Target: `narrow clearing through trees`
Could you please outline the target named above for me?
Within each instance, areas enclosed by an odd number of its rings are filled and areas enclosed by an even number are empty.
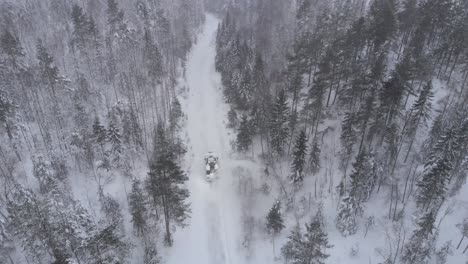
[[[232,263],[239,264],[244,262],[241,257],[239,245],[241,230],[241,224],[239,200],[236,193],[236,180],[233,174],[234,165],[235,161],[229,159],[230,145],[228,131],[225,125],[227,107],[223,101],[219,74],[215,70],[215,40],[218,21],[214,16],[207,15],[205,25],[189,57],[187,67],[187,85],[189,89],[187,98],[183,103],[184,111],[187,115],[186,135],[187,139],[186,170],[189,177],[188,186],[190,191],[191,217],[186,228],[178,230],[174,235],[174,246],[170,250],[167,262],[176,264],[183,263],[197,263],[210,264]],[[218,152],[220,168],[217,174],[219,178],[210,184],[205,180],[204,163],[203,157],[209,151]]]

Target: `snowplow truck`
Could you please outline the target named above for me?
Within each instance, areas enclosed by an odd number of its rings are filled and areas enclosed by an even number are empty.
[[[206,178],[208,181],[212,181],[215,177],[216,176],[215,174],[219,168],[218,161],[219,158],[217,154],[213,152],[209,152],[204,156],[205,164]]]

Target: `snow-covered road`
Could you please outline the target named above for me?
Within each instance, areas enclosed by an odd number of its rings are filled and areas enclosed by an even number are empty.
[[[187,84],[189,88],[188,98],[184,101],[184,110],[187,115],[187,145],[188,149],[186,167],[189,178],[188,187],[191,193],[190,199],[192,212],[187,228],[177,230],[174,236],[175,243],[167,258],[167,262],[176,264],[185,263],[197,263],[210,264],[232,263],[239,264],[244,262],[240,252],[239,244],[241,229],[239,199],[237,199],[235,178],[232,172],[234,161],[229,161],[229,153],[230,147],[228,131],[225,125],[227,107],[223,101],[219,74],[215,70],[215,37],[219,20],[207,14],[206,23],[191,53],[187,67]],[[212,183],[206,182],[204,176],[204,167],[203,156],[209,151],[217,152],[220,156],[220,170],[218,171],[219,179]]]

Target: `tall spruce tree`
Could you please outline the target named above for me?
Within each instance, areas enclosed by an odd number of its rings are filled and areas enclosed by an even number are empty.
[[[170,247],[173,243],[171,229],[173,224],[182,225],[183,227],[185,221],[189,216],[190,211],[189,206],[186,200],[189,196],[189,192],[183,185],[188,179],[177,163],[176,155],[173,150],[172,144],[162,123],[158,123],[154,143],[154,147],[155,151],[146,182],[146,186],[149,193],[153,200],[153,204],[164,217],[165,229],[165,241]]]
[[[318,145],[318,141],[316,140],[315,140],[312,145],[310,152],[309,163],[311,173],[314,174],[318,173],[321,167],[320,162],[320,158],[321,150]]]
[[[99,145],[103,146],[106,140],[107,131],[103,125],[101,123],[98,116],[96,116],[92,127],[93,131],[93,135],[94,139]]]
[[[243,152],[247,151],[252,144],[252,132],[251,125],[246,115],[243,115],[240,123],[239,130],[237,136],[237,150]]]
[[[289,110],[286,95],[283,89],[278,94],[274,105],[271,113],[270,126],[270,134],[272,150],[278,155],[282,155],[284,151],[284,145],[286,141],[289,134],[287,122],[288,122],[288,116]]]
[[[293,184],[298,185],[302,184],[304,177],[303,173],[304,171],[305,164],[307,153],[307,142],[306,133],[303,129],[297,137],[295,143],[293,153],[293,160],[291,166],[291,179]]]
[[[434,224],[436,215],[433,211],[429,211],[423,215],[418,219],[417,226],[409,240],[404,247],[401,257],[402,264],[425,264],[431,257],[431,255],[434,250],[434,245],[436,238],[433,233],[434,228]]]
[[[362,214],[362,208],[358,202],[354,197],[349,195],[343,197],[340,203],[338,215],[336,221],[336,226],[337,228],[343,236],[354,235],[357,231],[357,219],[356,219],[358,215]]]
[[[307,262],[301,262],[301,257],[303,253],[303,237],[301,229],[298,223],[293,229],[288,237],[288,240],[285,245],[281,248],[281,252],[286,261],[288,262],[290,261],[295,264],[300,264],[305,263]]]
[[[111,122],[108,129],[107,130],[106,139],[111,145],[111,152],[113,156],[113,161],[118,164],[120,162],[122,153],[123,151],[121,135],[119,127],[118,129],[113,122]]]
[[[129,208],[132,219],[133,226],[138,237],[139,236],[144,236],[145,234],[147,225],[146,220],[146,214],[145,216],[147,210],[145,206],[145,199],[143,191],[141,185],[141,181],[137,179],[134,179],[132,185],[132,189],[130,194],[128,198]]]
[[[17,66],[18,59],[19,57],[23,57],[25,55],[22,47],[19,41],[9,30],[5,29],[3,33],[1,34],[0,39],[0,48],[1,52],[7,55],[10,59],[13,66]]]
[[[430,117],[431,107],[432,106],[431,101],[433,96],[432,89],[432,83],[430,80],[422,89],[418,98],[415,102],[411,109],[410,119],[410,123],[406,132],[410,141],[409,143],[408,150],[406,155],[405,160],[406,161],[413,146],[413,145],[419,125],[425,125],[427,121]]]
[[[326,250],[332,247],[328,241],[328,236],[324,228],[323,224],[323,220],[320,209],[317,215],[312,220],[310,224],[305,224],[306,230],[304,237],[304,243],[305,251],[304,251],[306,263],[311,263],[324,264],[326,260],[330,255],[326,253]]]
[[[450,175],[450,172],[453,168],[454,154],[455,156],[456,151],[460,146],[457,137],[456,128],[451,127],[446,130],[432,150],[430,155],[424,166],[424,172],[421,179],[417,182],[418,190],[416,201],[421,208],[426,209],[436,208],[445,198],[448,183]]]
[[[323,221],[320,210],[310,223],[305,225],[306,230],[304,234],[302,234],[300,227],[296,226],[289,237],[287,243],[282,248],[282,253],[286,260],[288,262],[296,264],[307,264],[311,263],[324,264],[326,259],[330,256],[325,251],[332,247],[328,242],[328,235],[324,230]]]
[[[284,225],[284,221],[281,212],[281,206],[280,201],[275,201],[266,218],[266,228],[268,233],[274,237],[275,236],[279,234],[285,226]]]

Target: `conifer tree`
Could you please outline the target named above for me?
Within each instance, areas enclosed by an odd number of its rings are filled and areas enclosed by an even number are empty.
[[[156,248],[156,245],[152,242],[145,242],[144,249],[144,259],[143,263],[146,264],[160,264],[161,262],[161,260],[158,254],[158,252]]]
[[[164,72],[163,71],[163,59],[161,54],[157,45],[154,41],[149,29],[145,29],[144,36],[144,41],[145,47],[144,45],[143,59],[147,70],[147,74],[150,79],[155,83],[160,82],[160,78],[163,77]]]
[[[302,182],[304,177],[303,173],[307,154],[307,141],[306,134],[304,130],[302,130],[297,137],[295,143],[293,153],[293,160],[291,166],[291,177],[292,183],[296,185],[300,185]]]
[[[103,125],[101,123],[98,116],[96,116],[93,125],[93,130],[94,140],[102,147],[106,140],[107,132],[107,131]]]
[[[14,125],[13,121],[15,113],[15,109],[16,107],[15,105],[7,95],[6,93],[0,90],[0,123],[4,124],[6,132],[10,141],[14,140],[13,139]]]
[[[183,226],[185,221],[189,216],[190,211],[189,206],[186,201],[189,195],[188,191],[183,185],[188,179],[176,162],[176,155],[173,151],[172,144],[163,125],[159,122],[156,131],[154,146],[155,151],[146,182],[146,187],[153,200],[154,206],[163,214],[165,225],[165,241],[170,246],[173,242],[171,232],[171,224],[177,224]]]
[[[88,20],[81,7],[76,4],[74,4],[72,8],[72,21],[74,29],[73,33],[74,37],[72,40],[72,45],[76,45],[81,48],[82,48],[86,45],[87,37],[86,35],[89,33],[89,24]]]
[[[108,0],[108,7],[107,11],[108,17],[108,22],[111,28],[111,34],[112,34],[121,28],[118,27],[121,26],[123,22],[124,17],[124,13],[123,11],[119,9],[118,4],[115,0]]]
[[[397,21],[395,16],[396,8],[396,4],[394,0],[374,0],[371,5],[369,12],[370,20],[370,24],[369,33],[373,42],[373,47],[375,51],[379,50],[384,44],[392,38],[397,26]]]
[[[237,150],[243,152],[247,151],[252,144],[252,133],[250,125],[250,123],[248,120],[246,115],[243,115],[240,123],[239,130],[237,136]]]
[[[375,162],[372,162],[371,157],[368,153],[366,149],[363,149],[358,155],[356,159],[355,163],[353,163],[353,171],[350,175],[351,181],[350,192],[350,196],[353,196],[359,205],[360,204],[368,200],[374,188],[377,181],[377,177],[374,166]]]
[[[416,135],[417,130],[420,124],[425,125],[430,116],[431,106],[431,100],[433,96],[432,91],[432,83],[430,80],[422,89],[418,98],[415,102],[411,109],[410,123],[408,127],[407,132],[410,141],[407,153],[405,158],[405,162],[412,148]]]
[[[284,225],[284,221],[280,209],[281,211],[281,206],[280,201],[275,201],[266,218],[267,222],[266,223],[266,228],[268,233],[274,237],[275,236],[279,234],[285,226]]]
[[[103,188],[99,187],[98,191],[99,195],[99,201],[101,206],[101,210],[105,216],[104,221],[107,225],[113,225],[117,227],[118,228],[122,228],[123,230],[123,218],[121,210],[120,205],[116,199],[108,194],[105,194]]]
[[[464,238],[468,237],[468,217],[466,217],[463,221],[462,223],[458,224],[457,225],[462,235],[460,240],[458,244],[457,245],[456,249],[459,249],[464,239]]]
[[[111,145],[111,152],[114,156],[113,162],[119,163],[121,156],[123,150],[121,137],[120,130],[115,126],[113,122],[111,122],[108,129],[107,130],[106,139]]]
[[[318,145],[318,144],[317,140],[315,140],[311,148],[309,160],[310,169],[312,173],[313,174],[314,174],[318,173],[321,167],[320,162],[320,157],[321,151]]]
[[[227,116],[228,120],[228,127],[231,128],[237,128],[238,121],[237,112],[231,107],[229,111],[228,112]]]
[[[417,184],[419,191],[417,195],[416,201],[419,206],[424,209],[429,209],[432,207],[437,207],[445,198],[450,172],[453,168],[454,154],[455,156],[456,151],[460,146],[457,137],[456,130],[453,126],[446,130],[432,150],[428,159],[424,166],[424,172],[421,179]]]
[[[287,122],[288,120],[288,114],[289,110],[288,108],[286,95],[284,91],[285,90],[281,90],[277,97],[271,113],[270,128],[270,134],[272,150],[278,155],[282,155],[284,150],[283,148],[289,134]]]
[[[409,240],[404,247],[401,257],[402,264],[424,264],[429,260],[434,249],[435,238],[433,232],[434,228],[435,214],[432,210],[423,215],[418,219],[417,226]]]
[[[15,66],[17,65],[17,61],[19,57],[23,57],[25,55],[19,41],[10,31],[5,29],[1,36],[0,37],[0,51],[10,57],[11,63]]]
[[[328,235],[324,229],[323,222],[320,209],[317,216],[313,218],[310,224],[306,224],[306,231],[304,235],[304,243],[306,259],[306,263],[311,263],[324,264],[326,260],[329,256],[326,252],[326,250],[332,247],[328,242]]]
[[[129,205],[130,213],[132,217],[132,221],[135,231],[138,236],[144,236],[145,234],[147,222],[146,224],[146,218],[145,213],[146,215],[145,199],[141,185],[141,181],[137,179],[133,179],[132,188],[131,192],[129,196],[129,202],[128,200]]]
[[[342,130],[340,138],[341,143],[342,147],[341,156],[341,167],[346,173],[348,166],[350,160],[353,153],[353,147],[355,143],[356,145],[357,140],[356,136],[356,132],[354,128],[355,121],[355,117],[353,113],[346,113],[342,122]]]
[[[47,50],[45,46],[43,45],[42,40],[38,40],[37,49],[37,59],[39,60],[39,64],[41,76],[46,83],[52,90],[53,96],[56,97],[55,84],[61,80],[58,67],[54,65],[54,59]]]
[[[303,237],[301,229],[299,225],[297,224],[293,229],[288,237],[288,240],[285,245],[281,248],[281,252],[286,261],[287,262],[291,261],[293,263],[298,264],[303,263],[300,258],[303,253]]]
[[[288,238],[288,242],[282,247],[282,253],[288,263],[289,262],[296,264],[302,264],[311,263],[324,264],[326,259],[330,256],[325,251],[332,247],[328,242],[328,236],[324,230],[322,215],[320,209],[316,216],[312,219],[311,223],[305,225],[306,229],[304,234],[302,234],[300,227],[296,226]]]
[[[362,214],[362,208],[353,196],[344,196],[341,201],[338,214],[336,221],[336,226],[337,228],[343,236],[354,235],[357,231],[357,226],[356,219],[357,215]]]

